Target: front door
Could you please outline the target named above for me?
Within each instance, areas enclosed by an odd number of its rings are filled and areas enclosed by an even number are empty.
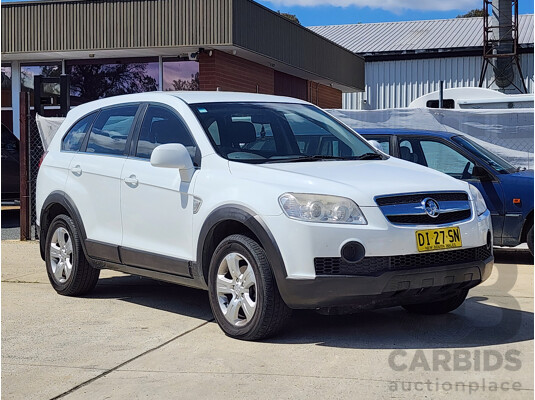
[[[182,143],[189,151],[194,159],[197,148],[185,124],[175,110],[163,105],[150,104],[145,112],[139,133],[132,143],[131,157],[126,160],[122,173],[120,186],[123,235],[121,250],[121,259],[126,264],[184,276],[190,276],[188,261],[194,260],[192,240],[193,199],[192,190],[196,176],[189,182],[181,181],[179,169],[155,167],[150,164],[150,157],[154,148],[159,145],[170,143]]]

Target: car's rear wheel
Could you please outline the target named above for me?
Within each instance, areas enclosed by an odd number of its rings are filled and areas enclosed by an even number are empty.
[[[78,231],[74,222],[68,215],[59,215],[53,220],[48,229],[46,240],[45,254],[47,273],[50,281],[54,289],[60,294],[70,296],[82,295],[93,289],[98,281],[100,270],[91,267],[84,255]]]
[[[280,295],[266,255],[262,247],[255,241],[243,235],[231,235],[223,240],[216,249],[211,261],[208,278],[210,303],[215,318],[222,330],[230,337],[246,340],[256,340],[266,338],[275,334],[280,331],[291,314],[291,310],[285,304]]]
[[[452,296],[445,299],[423,303],[415,304],[408,304],[403,306],[406,310],[412,313],[427,315],[436,315],[448,313],[458,308],[465,300],[468,294],[468,290],[461,290],[456,293]]]

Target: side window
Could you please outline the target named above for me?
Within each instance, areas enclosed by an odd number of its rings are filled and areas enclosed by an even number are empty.
[[[426,160],[429,167],[459,179],[471,179],[474,165],[471,161],[450,147],[441,142],[433,141],[421,140],[420,144]]]
[[[444,99],[443,102],[443,108],[448,109],[454,109],[455,107],[455,103],[453,99]],[[427,108],[439,108],[439,100],[428,100],[426,104]]]
[[[79,151],[82,142],[89,127],[93,121],[97,114],[98,113],[92,113],[83,118],[73,125],[68,132],[64,137],[62,143],[61,150],[66,151]]]
[[[190,134],[185,125],[173,111],[161,106],[149,105],[144,117],[139,136],[136,151],[136,156],[142,158],[150,158],[152,152],[158,145],[172,143],[179,143],[184,145],[194,159],[196,152],[196,146]]]
[[[404,160],[420,164],[425,166],[422,159],[421,161],[418,156],[414,150],[412,144],[409,140],[401,140],[399,145],[400,149],[400,158]]]
[[[218,144],[218,147],[221,143],[219,132],[218,125],[217,121],[214,120],[210,125],[208,128],[208,130],[213,139],[217,146]]]
[[[127,139],[133,123],[139,105],[127,105],[108,108],[101,111],[98,117],[93,125],[90,133],[86,151],[92,153],[116,155],[120,155],[124,154]]]

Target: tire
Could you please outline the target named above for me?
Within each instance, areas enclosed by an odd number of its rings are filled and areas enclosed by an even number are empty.
[[[530,252],[533,257],[534,251],[533,253],[534,243],[534,233],[533,231],[534,227],[532,226],[528,232],[527,237],[527,244]]]
[[[81,244],[79,233],[73,220],[68,215],[59,215],[53,220],[48,229],[46,238],[45,253],[45,258],[47,273],[51,284],[58,294],[69,296],[75,296],[85,294],[92,290],[95,286],[99,278],[100,270],[91,267],[85,257]]]
[[[413,304],[403,305],[406,310],[411,313],[426,315],[436,315],[445,314],[450,312],[458,308],[465,300],[468,294],[468,290],[461,290],[453,296],[446,299],[430,302],[417,304]]]
[[[255,241],[243,235],[236,234],[225,238],[218,246],[213,255],[210,266],[208,280],[210,303],[214,317],[225,334],[233,338],[245,340],[257,340],[267,338],[274,335],[281,330],[291,315],[291,309],[285,304],[280,295],[267,257],[261,246]]]

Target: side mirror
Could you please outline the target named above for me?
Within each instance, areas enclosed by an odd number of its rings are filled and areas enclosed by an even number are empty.
[[[194,167],[189,153],[183,144],[170,143],[157,146],[152,152],[150,160],[151,165],[155,167],[168,168],[175,168],[179,169],[180,175],[183,182],[190,182],[194,172]]]
[[[472,172],[472,177],[478,179],[482,181],[489,181],[493,180],[493,178],[487,171],[487,170],[480,166],[476,165],[474,165]]]
[[[367,141],[374,147],[374,148],[383,152],[382,146],[381,145],[378,141],[371,139]]]

